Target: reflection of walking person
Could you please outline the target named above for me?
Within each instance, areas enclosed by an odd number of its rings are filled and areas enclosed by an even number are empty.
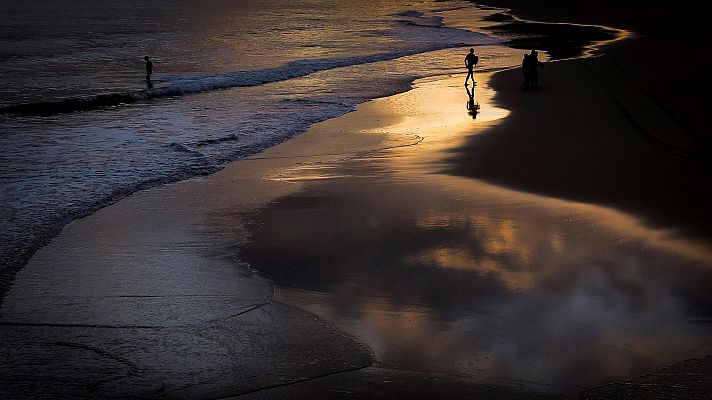
[[[467,85],[465,86],[468,96],[468,101],[466,105],[467,111],[468,109],[468,114],[472,116],[473,119],[475,119],[480,108],[479,104],[476,103],[474,96],[475,95],[474,88],[471,92]]]
[[[474,68],[478,62],[478,56],[474,54],[474,48],[470,48],[470,52],[465,58],[465,65],[468,71],[465,82],[466,87],[470,78],[472,79],[473,85],[476,84],[473,73]]]
[[[145,61],[146,75],[146,82],[150,83],[153,67],[152,61],[150,60],[148,56],[143,57]]]

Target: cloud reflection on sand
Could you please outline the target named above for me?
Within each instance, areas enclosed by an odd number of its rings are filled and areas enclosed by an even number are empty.
[[[461,127],[471,129],[473,121],[460,105],[462,88],[453,81],[426,83],[406,94],[375,101],[373,107],[411,110],[407,117],[378,131],[406,139],[414,134],[425,138],[421,145],[386,149],[367,157],[354,157],[323,165],[326,179],[308,179],[319,174],[320,165],[293,168],[295,178],[308,171],[302,191],[279,199],[244,217],[252,223],[252,239],[238,252],[241,259],[275,282],[279,298],[318,314],[373,347],[378,363],[395,368],[447,372],[544,391],[562,392],[643,373],[706,351],[712,343],[706,321],[712,313],[707,289],[712,281],[710,248],[644,226],[631,216],[601,207],[535,196],[503,189],[479,181],[439,174],[440,155],[462,137]],[[427,95],[443,100],[434,105]],[[429,124],[419,124],[419,119],[429,119]],[[481,101],[488,101],[484,88]],[[487,117],[476,122],[487,125]]]
[[[419,188],[418,196],[402,195],[405,201],[398,208],[380,207],[376,197],[351,202],[348,195],[325,198],[296,197],[280,200],[262,212],[261,228],[241,255],[283,289],[279,296],[328,318],[374,347],[379,361],[400,368],[447,371],[494,379],[535,381],[553,385],[555,389],[570,389],[638,373],[696,354],[709,345],[707,326],[689,321],[691,314],[710,315],[703,289],[712,279],[705,265],[688,262],[674,255],[647,254],[639,244],[621,246],[585,225],[561,222],[561,228],[542,231],[541,226],[552,226],[551,215],[543,214],[532,220],[512,220],[493,218],[462,219],[463,213],[449,215]],[[431,216],[438,211],[448,224],[424,225],[417,214],[424,210]]]

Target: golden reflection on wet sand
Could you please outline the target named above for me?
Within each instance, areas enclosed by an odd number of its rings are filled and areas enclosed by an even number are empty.
[[[394,135],[422,134],[426,138],[417,149],[406,147],[395,149],[395,156],[387,158],[393,171],[408,174],[417,174],[422,183],[440,186],[440,190],[458,193],[489,191],[496,196],[538,205],[555,210],[576,210],[614,232],[623,233],[627,236],[645,240],[654,247],[661,247],[699,261],[708,262],[712,259],[712,249],[707,243],[687,238],[679,238],[677,233],[671,230],[649,228],[634,216],[611,208],[541,196],[498,187],[481,181],[441,174],[442,167],[446,164],[451,150],[458,147],[474,129],[480,131],[507,116],[509,112],[492,104],[493,91],[486,86],[489,75],[479,77],[482,84],[476,89],[478,101],[484,104],[475,122],[464,112],[463,90],[459,90],[459,79],[451,78],[445,86],[440,79],[422,80],[412,95],[389,98],[392,108],[408,117],[396,124],[369,131]],[[550,239],[561,241],[560,236]]]
[[[313,311],[373,347],[378,363],[397,368],[445,372],[544,391],[564,392],[645,372],[709,350],[712,346],[708,327],[695,321],[708,315],[707,288],[712,281],[710,246],[675,236],[673,232],[649,228],[633,216],[612,209],[517,192],[475,180],[441,174],[451,150],[470,135],[506,116],[508,112],[492,106],[486,76],[478,76],[477,98],[483,110],[474,121],[465,108],[467,100],[460,76],[419,81],[412,92],[373,101],[358,109],[364,115],[390,109],[403,116],[388,124],[359,130],[361,135],[380,135],[388,144],[354,156],[306,165],[297,165],[280,172],[281,179],[300,181],[304,190],[273,202],[250,217],[260,223],[251,242],[240,255],[260,271],[274,278],[279,298]]]

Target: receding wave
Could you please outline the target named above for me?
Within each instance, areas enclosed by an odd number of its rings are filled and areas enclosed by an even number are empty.
[[[239,71],[215,75],[185,76],[168,77],[166,86],[129,92],[102,94],[91,96],[64,99],[53,101],[44,101],[12,105],[0,108],[0,113],[9,114],[38,115],[48,115],[87,111],[133,103],[160,98],[171,97],[237,87],[253,86],[292,79],[308,75],[312,73],[332,69],[389,60],[425,52],[468,45],[465,43],[451,43],[443,45],[364,56],[307,60],[298,60],[279,67],[267,69],[247,71]]]
[[[226,142],[230,142],[240,140],[239,136],[233,133],[226,136],[216,138],[212,139],[206,139],[200,140],[195,143],[196,146],[204,146],[217,144]]]

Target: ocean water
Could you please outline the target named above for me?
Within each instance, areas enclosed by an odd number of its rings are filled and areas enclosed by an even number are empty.
[[[479,10],[467,1],[289,0],[272,1],[246,0],[174,1],[55,1],[0,2],[0,188],[0,270],[6,282],[27,257],[67,223],[140,189],[218,171],[231,161],[250,155],[305,131],[311,124],[352,111],[360,102],[406,90],[414,78],[462,72],[462,59],[468,46],[479,46],[483,67],[492,70],[518,64],[519,53],[502,46],[501,39],[480,32],[480,17],[493,11]],[[154,63],[154,85],[148,89],[144,80],[143,55],[150,55]],[[461,12],[473,22],[468,30],[460,17],[457,29],[443,22]]]

